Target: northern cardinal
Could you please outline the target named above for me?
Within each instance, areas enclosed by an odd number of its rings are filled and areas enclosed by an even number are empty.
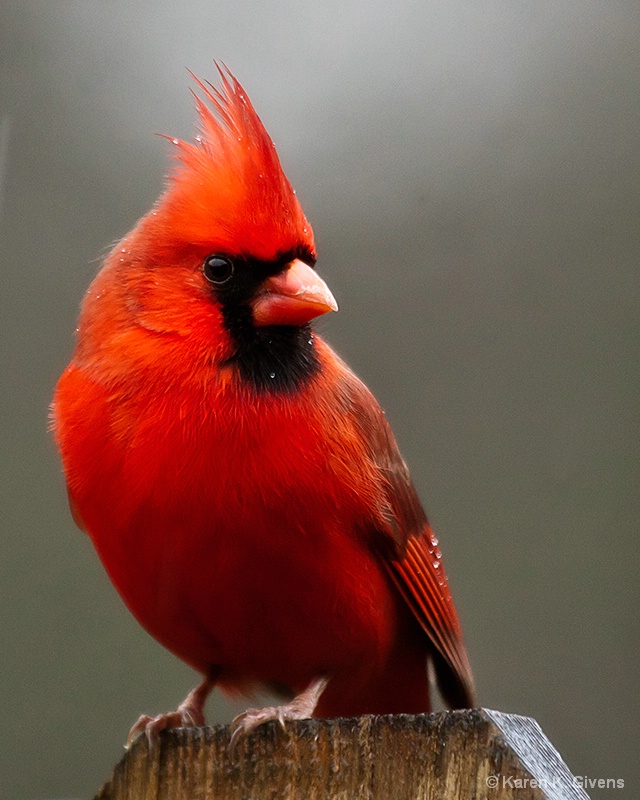
[[[153,208],[111,252],[83,300],[74,355],[59,381],[53,401],[53,428],[64,466],[73,518],[90,536],[113,583],[136,618],[160,642],[204,677],[176,712],[138,720],[131,735],[144,730],[152,740],[166,726],[204,724],[203,705],[214,684],[238,694],[265,687],[290,701],[279,707],[248,710],[233,722],[236,737],[271,719],[429,711],[428,660],[432,663],[444,700],[452,707],[473,706],[473,681],[441,554],[384,414],[367,388],[309,325],[311,319],[338,308],[330,290],[314,269],[316,254],[313,234],[269,137],[239,81],[219,66],[221,88],[197,80],[200,130],[194,144],[173,140],[178,161],[166,189]]]

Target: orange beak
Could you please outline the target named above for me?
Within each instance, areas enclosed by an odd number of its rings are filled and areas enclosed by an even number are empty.
[[[261,290],[252,304],[255,326],[279,325],[284,326],[301,326],[318,316],[338,309],[337,303],[327,285],[313,269],[299,259],[294,259],[284,271],[265,280]]]

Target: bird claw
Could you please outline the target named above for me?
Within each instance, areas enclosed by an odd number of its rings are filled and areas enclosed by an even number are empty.
[[[203,712],[187,704],[183,704],[175,711],[153,717],[146,715],[142,715],[130,730],[125,747],[129,749],[138,736],[144,733],[147,739],[150,753],[157,745],[160,733],[166,729],[184,727],[197,727],[205,724]]]
[[[274,707],[256,708],[251,708],[247,709],[239,715],[235,717],[231,724],[231,734],[230,745],[233,752],[241,739],[252,732],[258,727],[267,722],[276,720],[284,731],[286,728],[285,721],[290,719],[301,718],[287,714],[288,706],[272,706]]]
[[[293,698],[290,703],[278,706],[271,706],[263,708],[249,708],[235,718],[231,724],[230,750],[233,752],[242,738],[252,732],[258,727],[267,722],[274,721],[278,722],[281,728],[286,731],[286,721],[307,719],[312,716],[320,696],[326,687],[328,679],[324,676],[313,681],[305,691]]]
[[[215,677],[211,676],[207,678],[193,690],[175,711],[153,717],[146,715],[142,715],[130,730],[125,747],[128,750],[140,734],[144,733],[147,739],[150,753],[157,745],[160,733],[167,728],[192,727],[205,726],[205,720],[203,708],[207,697],[214,685]]]

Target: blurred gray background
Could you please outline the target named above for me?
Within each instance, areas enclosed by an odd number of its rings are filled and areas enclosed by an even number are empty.
[[[626,790],[594,791],[592,797],[638,797],[638,472],[640,7],[635,0],[348,2],[136,2],[117,0],[3,0],[0,10],[0,165],[3,394],[0,677],[3,745],[0,749],[0,797],[15,800],[90,797],[107,777],[137,714],[173,709],[191,687],[196,676],[141,631],[112,589],[86,537],[76,532],[68,513],[61,471],[47,428],[47,406],[57,377],[71,354],[77,306],[108,245],[127,231],[161,191],[169,147],[155,132],[191,137],[196,124],[186,68],[215,80],[213,58],[223,59],[243,82],[271,135],[317,235],[319,264],[342,308],[319,328],[369,384],[386,410],[443,546],[483,706],[535,716],[576,775],[624,778]],[[235,710],[217,696],[209,705],[211,721],[228,721]]]

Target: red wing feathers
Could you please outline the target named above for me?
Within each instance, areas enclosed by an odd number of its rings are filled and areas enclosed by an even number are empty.
[[[384,414],[370,392],[353,374],[349,373],[347,392],[350,402],[350,410],[369,450],[370,455],[380,470],[387,487],[385,508],[379,510],[377,529],[380,556],[393,581],[436,649],[434,663],[442,694],[452,707],[472,707],[474,703],[474,688],[472,675],[457,614],[451,596],[438,542],[433,533]]]

